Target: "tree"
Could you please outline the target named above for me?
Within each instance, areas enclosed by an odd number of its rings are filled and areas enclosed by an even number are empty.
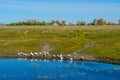
[[[82,21],[81,20],[80,25],[86,25],[86,22]]]
[[[107,25],[115,25],[115,23],[111,22],[107,22]]]
[[[92,24],[95,25],[97,25],[97,19],[94,19]]]
[[[86,24],[88,25],[94,25],[93,22],[91,23]]]
[[[62,26],[66,26],[66,21],[62,20],[61,23]]]
[[[47,22],[43,21],[41,23],[42,27],[44,25],[46,25],[46,23]]]
[[[70,26],[74,26],[74,24],[70,22],[68,25]]]
[[[78,26],[81,25],[86,25],[86,22],[82,21],[77,21],[76,25]]]
[[[102,18],[97,20],[97,25],[105,25],[106,23]]]
[[[79,21],[77,21],[76,25],[79,26],[81,22]]]
[[[118,23],[120,26],[120,20],[119,18]]]

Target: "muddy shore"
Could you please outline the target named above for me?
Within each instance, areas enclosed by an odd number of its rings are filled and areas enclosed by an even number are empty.
[[[116,60],[118,59],[113,59],[106,57],[95,57],[88,55],[83,55],[79,56],[81,55],[77,55],[73,57],[75,58],[71,61],[87,61],[91,62],[92,61],[105,63],[114,64],[120,64],[120,59]],[[32,59],[38,59],[38,60],[40,59],[45,60],[43,59],[54,60],[52,59],[56,60],[60,60],[60,58],[58,57],[54,58],[52,55],[46,56],[25,56],[11,55],[0,55],[1,60],[2,59],[6,58],[4,59],[9,58],[16,58],[25,59],[23,58]],[[64,59],[62,60],[71,60],[70,57],[66,56],[68,55],[63,55]],[[83,57],[85,58],[82,58]]]

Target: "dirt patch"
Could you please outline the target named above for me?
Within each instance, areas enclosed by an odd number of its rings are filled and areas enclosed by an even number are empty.
[[[44,43],[42,47],[42,52],[49,52],[53,49],[52,48],[49,43]]]
[[[92,42],[85,44],[84,47],[77,50],[72,53],[76,53],[84,50],[85,49],[89,48],[90,47],[96,46],[97,45],[96,42]]]

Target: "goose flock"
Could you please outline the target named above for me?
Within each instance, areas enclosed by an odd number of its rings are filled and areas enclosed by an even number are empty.
[[[62,60],[60,61],[65,60],[70,60],[71,61],[76,60],[77,56],[78,57],[77,53],[67,54],[62,55],[64,54],[55,54],[57,55],[53,54],[50,54],[50,52],[29,52],[31,53],[18,52],[18,57],[21,58],[35,58],[48,59],[53,59]],[[84,56],[80,56],[82,57],[79,57],[79,60],[84,60]]]

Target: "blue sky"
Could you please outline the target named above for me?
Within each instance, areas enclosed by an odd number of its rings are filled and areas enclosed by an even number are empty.
[[[49,21],[57,19],[58,20],[66,20],[68,22],[77,22],[79,20],[90,22],[94,19],[97,18],[103,18],[108,21],[117,22],[120,17],[120,0],[0,0],[0,23],[9,23],[13,22],[24,21],[30,19],[35,19],[41,21],[46,20],[44,21]]]

